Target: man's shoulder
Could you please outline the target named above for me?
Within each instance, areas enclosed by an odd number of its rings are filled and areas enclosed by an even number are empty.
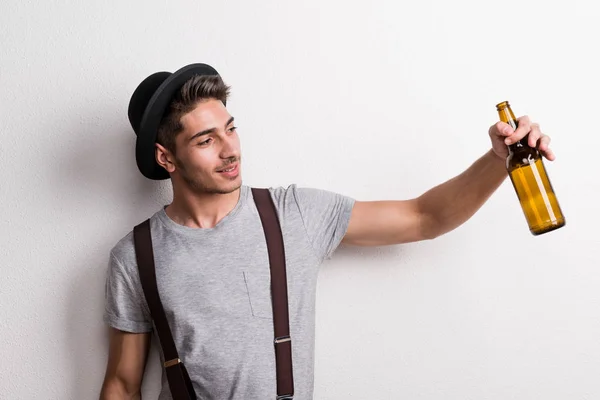
[[[299,215],[318,214],[319,218],[330,212],[337,213],[342,212],[346,212],[353,207],[354,201],[352,197],[334,191],[316,187],[304,186],[296,183],[292,183],[287,186],[275,186],[269,187],[274,203],[280,214],[283,218]]]
[[[304,192],[314,190],[320,190],[315,188],[302,187],[296,183],[291,183],[287,185],[271,186],[268,189],[270,192],[274,203],[278,209],[283,208],[287,206],[293,205],[297,206],[299,203],[299,199]]]
[[[134,244],[133,227],[129,232],[117,241],[111,249],[110,252],[111,257],[113,257],[122,264],[130,264],[131,261],[135,261],[135,253]]]
[[[297,197],[300,196],[313,193],[326,192],[331,192],[324,189],[309,186],[301,185],[297,183],[291,183],[286,185],[272,186],[268,187],[268,189],[274,198],[288,198],[296,200]]]
[[[164,212],[164,207],[157,210],[143,219],[137,221],[133,223],[128,231],[115,243],[111,249],[111,254],[120,260],[135,255],[134,238],[134,227],[148,220],[149,220],[153,231],[154,230],[160,227],[160,216],[161,212]]]
[[[295,183],[291,183],[286,186],[282,185],[276,186],[269,186],[268,189],[273,197],[276,198],[288,196],[292,194],[298,190],[298,185]]]
[[[113,246],[110,251],[110,255],[117,261],[125,266],[133,266],[137,265],[136,257],[135,253],[134,236],[134,226],[132,226],[129,231],[116,242]],[[157,213],[149,217],[152,225],[156,224]],[[142,222],[144,221],[139,221],[136,225]]]
[[[279,202],[284,202],[292,201],[297,204],[300,205],[307,202],[313,202],[328,201],[333,198],[340,199],[350,199],[349,196],[330,190],[317,187],[300,185],[296,183],[293,183],[286,186],[276,186],[268,187],[276,204]]]

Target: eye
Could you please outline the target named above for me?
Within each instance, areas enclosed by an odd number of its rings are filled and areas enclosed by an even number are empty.
[[[230,132],[235,132],[237,128],[236,126],[233,126],[227,130]]]
[[[199,143],[200,147],[201,146],[208,144],[212,139],[213,138],[208,138],[208,139],[204,141]]]

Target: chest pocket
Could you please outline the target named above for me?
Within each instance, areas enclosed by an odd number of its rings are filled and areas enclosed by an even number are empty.
[[[262,240],[259,246],[250,258],[243,271],[243,276],[248,296],[248,300],[250,304],[251,312],[254,317],[273,320],[271,293],[271,283],[270,268],[266,243]]]
[[[260,270],[248,269],[243,272],[247,292],[251,310],[253,316],[259,318],[268,319],[272,320],[273,316],[272,310],[271,291],[271,283],[270,272],[268,268],[265,271],[262,267]]]

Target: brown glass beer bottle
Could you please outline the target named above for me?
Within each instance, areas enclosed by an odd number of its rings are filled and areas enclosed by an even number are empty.
[[[537,149],[528,146],[528,135],[513,144],[507,146],[509,153],[506,162],[507,170],[528,224],[530,231],[533,235],[539,235],[563,227],[565,223],[565,219],[546,171],[541,154]],[[510,125],[513,129],[517,129],[517,121],[507,100],[496,105],[500,120]]]

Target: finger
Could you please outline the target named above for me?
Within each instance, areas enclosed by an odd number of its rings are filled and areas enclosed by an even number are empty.
[[[509,136],[513,134],[514,132],[513,128],[508,124],[504,122],[500,121],[499,121],[494,125],[492,126],[490,130],[490,134],[494,134],[500,136]]]
[[[539,140],[539,144],[538,149],[541,151],[545,151],[549,149],[549,145],[551,141],[551,138],[547,135],[542,134],[541,138]]]
[[[544,150],[540,150],[540,153],[546,158],[550,161],[554,161],[556,157],[552,150],[549,148],[548,148]]]
[[[516,141],[520,140],[528,134],[531,130],[531,122],[528,116],[522,116],[517,119],[518,123],[518,126],[511,138],[511,144],[516,142]]]
[[[543,136],[543,135],[538,124],[534,123],[532,123],[528,138],[528,143],[530,147],[537,147],[538,140]]]
[[[555,160],[555,155],[549,146],[551,139],[550,137],[546,135],[542,135],[542,136],[539,141],[539,144],[538,149],[542,155],[546,158],[551,161]]]

